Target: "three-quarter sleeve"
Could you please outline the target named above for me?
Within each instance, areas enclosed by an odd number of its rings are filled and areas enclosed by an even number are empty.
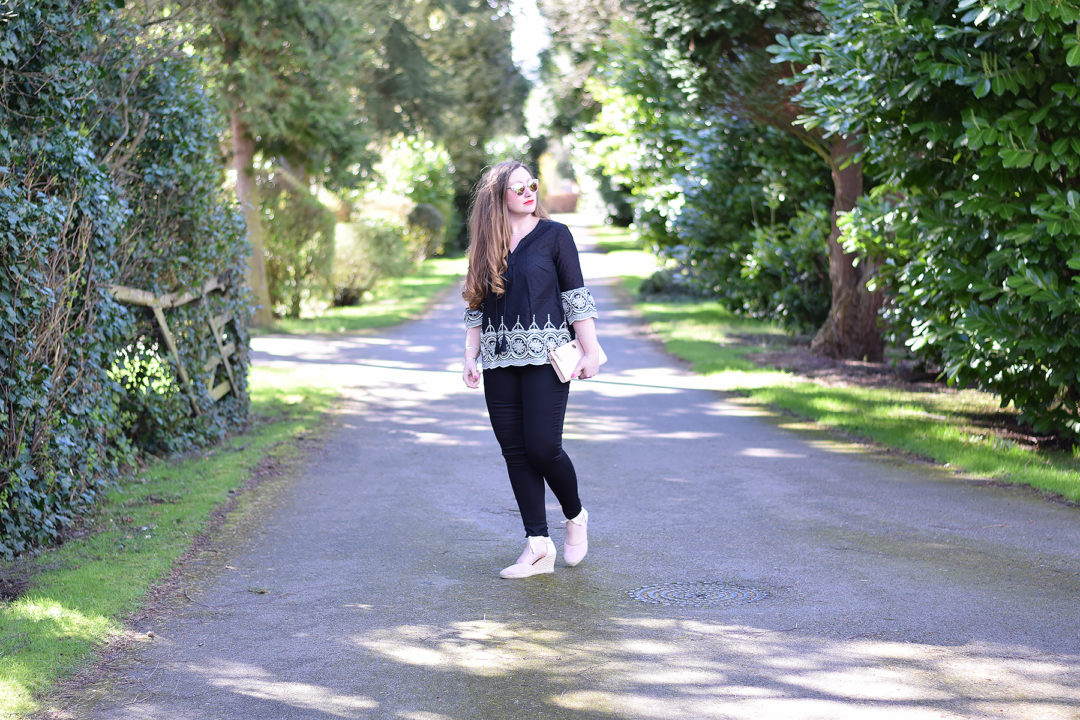
[[[560,293],[566,321],[571,324],[579,320],[598,317],[597,307],[591,293],[587,287],[582,287]]]
[[[585,286],[576,245],[569,230],[564,227],[559,234],[555,247],[555,260],[561,301],[566,322],[571,324],[577,321],[598,316],[597,307],[589,289]]]
[[[481,326],[483,317],[483,307],[477,309],[467,308],[464,313],[464,322],[466,329],[469,329]]]

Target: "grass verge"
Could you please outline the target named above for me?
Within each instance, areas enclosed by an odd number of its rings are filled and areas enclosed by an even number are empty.
[[[455,283],[466,271],[466,258],[461,257],[431,258],[424,261],[416,273],[405,277],[384,279],[379,282],[370,301],[354,307],[330,308],[318,317],[294,319],[281,319],[262,333],[293,334],[324,334],[347,333],[394,325],[422,314],[438,294]]]
[[[764,349],[775,350],[785,337],[783,330],[767,323],[736,317],[715,301],[635,302],[669,352],[692,364],[694,371],[712,378],[718,388],[739,392],[757,402],[780,408],[824,427],[927,459],[975,477],[1027,486],[1080,503],[1080,458],[1071,453],[1038,449],[1009,439],[995,430],[1003,413],[996,395],[973,390],[921,390],[824,384],[753,362],[751,355]],[[655,269],[655,258],[635,246],[629,232],[607,229],[597,237],[599,247],[609,250],[633,298],[642,280]]]
[[[58,680],[72,673],[88,660],[94,652],[124,632],[124,618],[137,609],[151,587],[162,579],[207,527],[213,513],[249,481],[257,468],[265,462],[284,462],[297,453],[295,440],[321,428],[338,395],[332,389],[301,385],[287,373],[255,368],[251,374],[253,427],[246,433],[228,439],[220,445],[184,459],[158,461],[124,479],[107,497],[80,536],[18,564],[0,568],[7,575],[29,574],[29,589],[16,599],[0,603],[0,717],[23,717],[39,709],[37,698]]]

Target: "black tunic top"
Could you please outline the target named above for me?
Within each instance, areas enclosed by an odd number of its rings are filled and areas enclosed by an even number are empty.
[[[571,324],[576,321],[597,316],[595,301],[584,284],[576,246],[567,225],[542,218],[533,230],[523,237],[508,258],[504,282],[505,291],[502,297],[490,292],[479,309],[466,309],[464,322],[467,328],[482,326],[480,347],[482,366],[486,369],[511,366],[538,365],[549,363],[547,352],[573,339]]]

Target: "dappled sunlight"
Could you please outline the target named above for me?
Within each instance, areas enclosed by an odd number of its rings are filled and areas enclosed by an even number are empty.
[[[4,604],[0,622],[6,617],[16,620],[27,621],[35,623],[49,623],[54,627],[56,636],[82,637],[91,638],[116,629],[116,625],[109,619],[99,615],[88,615],[76,609],[68,607],[59,601],[30,594]]]
[[[704,440],[722,437],[722,433],[698,431],[676,431],[672,432],[667,432],[653,433],[652,436],[658,439],[681,440]]]
[[[528,633],[508,625],[493,621],[473,621],[452,624],[450,631],[432,626],[402,626],[388,633],[374,633],[369,636],[355,639],[358,645],[379,654],[410,665],[423,665],[439,670],[457,669],[484,676],[504,675],[516,669],[523,661],[530,668],[540,668],[563,655],[558,646],[566,638],[561,634],[539,629]]]
[[[765,407],[743,398],[734,397],[726,399],[724,403],[719,403],[699,410],[700,414],[713,417],[775,417],[775,412]]]
[[[4,677],[0,677],[0,702],[5,707],[30,707],[33,703],[33,695],[23,681]],[[9,674],[9,670],[3,666],[4,664],[0,661],[0,671],[5,675]]]
[[[595,513],[588,563],[518,585],[497,579],[496,571],[517,552],[520,522],[481,391],[461,383],[461,301],[453,296],[423,319],[380,337],[256,338],[256,373],[286,373],[321,383],[343,395],[333,437],[280,522],[267,530],[215,597],[199,596],[181,658],[152,667],[123,717],[161,717],[163,708],[196,708],[206,698],[246,717],[338,717],[368,720],[500,720],[519,717],[585,720],[970,720],[977,717],[1074,720],[1080,701],[1080,653],[1072,642],[1013,609],[1039,605],[1056,621],[1069,613],[1061,598],[1075,596],[1068,557],[1028,563],[1002,546],[1004,536],[1030,536],[1031,531],[944,528],[968,510],[929,493],[886,507],[899,490],[936,486],[881,479],[881,466],[837,456],[876,451],[830,438],[822,430],[726,390],[798,380],[788,375],[754,371],[727,349],[717,351],[716,372],[696,376],[645,340],[632,314],[618,308],[599,322],[610,360],[597,378],[572,383],[564,436]],[[758,593],[762,601],[708,604],[695,584],[707,580]],[[679,584],[694,587],[686,607],[657,598]],[[561,507],[551,494],[544,496],[548,519],[560,518]],[[167,658],[166,643],[155,641],[144,652]],[[797,437],[774,432],[777,427],[816,430]],[[228,626],[243,628],[244,640],[233,639]],[[551,523],[558,544],[566,528]]]
[[[849,442],[839,438],[830,438],[822,436],[822,428],[811,422],[789,422],[780,424],[781,428],[793,431],[813,432],[816,436],[811,438],[804,438],[804,442],[810,447],[830,454],[841,455],[868,455],[879,452],[874,448],[864,443]]]
[[[421,432],[412,432],[414,442],[424,445],[433,445],[449,447],[455,447],[461,445],[461,440],[454,436],[443,433]]]
[[[418,446],[476,445],[492,441],[482,392],[465,388],[460,378],[458,301],[455,297],[439,305],[438,319],[424,322],[436,328],[435,334],[425,333],[424,342],[410,342],[404,338],[389,340],[360,335],[341,337],[256,337],[253,358],[260,368],[285,370],[312,382],[321,382],[346,394],[354,411],[364,408],[363,415],[349,414],[346,427],[377,420],[383,432],[408,434]],[[691,442],[716,440],[724,435],[715,429],[689,426],[683,422],[669,423],[658,434],[651,419],[627,411],[627,405],[647,397],[666,398],[655,410],[661,414],[687,392],[725,389],[720,375],[702,376],[671,368],[662,355],[623,356],[614,343],[611,361],[596,378],[572,383],[565,437],[571,441],[618,443],[636,437],[655,442]],[[716,400],[707,406],[695,399],[694,415],[686,415],[686,423],[704,414],[718,418],[766,415],[763,409]],[[622,333],[629,330],[616,321],[610,330]],[[453,308],[452,320],[442,318]]]
[[[572,407],[567,413],[564,431],[564,438],[594,442],[615,442],[640,437],[648,437],[653,436],[647,423],[613,414],[591,413],[582,412]]]
[[[461,380],[462,313],[456,296],[425,319],[391,334],[392,342],[363,337],[333,338],[333,350],[289,337],[299,351],[263,344],[258,362],[322,378],[346,395],[339,422],[362,449],[355,467],[341,465],[364,501],[401,503],[392,512],[432,527],[402,526],[401,538],[381,535],[384,507],[373,529],[356,530],[385,544],[395,556],[357,555],[355,582],[370,605],[337,605],[348,616],[331,641],[347,662],[367,673],[324,683],[322,675],[276,678],[257,667],[239,673],[215,670],[214,685],[248,697],[321,698],[350,717],[443,720],[510,717],[575,718],[578,720],[966,720],[984,716],[1071,720],[1080,706],[1080,655],[1054,654],[1043,640],[1003,627],[975,630],[974,622],[945,629],[965,579],[998,558],[933,529],[886,541],[877,523],[869,530],[852,490],[870,495],[878,488],[844,484],[842,475],[878,474],[838,455],[876,453],[730,391],[804,382],[786,373],[760,371],[728,349],[717,349],[709,373],[687,372],[656,345],[642,340],[639,322],[623,308],[602,314],[600,335],[611,360],[594,379],[572,382],[563,438],[591,493],[608,493],[595,509],[598,523],[591,565],[538,579],[527,587],[475,580],[479,566],[487,573],[505,551],[499,539],[518,532],[515,508],[481,391],[465,388]],[[760,576],[771,603],[716,608],[643,606],[629,589],[662,570],[660,580]],[[937,572],[945,588],[928,601],[949,608],[929,624],[914,578]],[[624,534],[628,518],[616,517],[615,507],[632,513],[650,556],[634,555]],[[444,492],[445,516],[417,492]],[[548,517],[559,517],[559,503],[545,496]],[[775,428],[811,430],[800,437],[774,433]],[[922,418],[907,402],[905,420]],[[851,412],[833,398],[830,412]],[[1053,646],[1058,652],[1074,653],[1067,641]],[[616,266],[599,262],[593,277]],[[682,329],[694,343],[692,319]]]
[[[435,625],[398,626],[355,635],[350,641],[387,661],[421,666],[434,673],[460,673],[491,678],[530,677],[548,693],[546,701],[557,708],[615,718],[731,718],[747,720],[817,718],[959,718],[1006,709],[1009,716],[1052,720],[1073,718],[1080,699],[1080,656],[1051,656],[1023,646],[984,643],[948,646],[875,640],[816,637],[798,632],[693,620],[609,617],[586,639],[525,622],[482,620]]]
[[[772,448],[744,448],[737,453],[746,457],[762,458],[793,459],[804,458],[808,456],[803,453],[793,453],[788,451]]]
[[[593,378],[571,381],[571,393],[587,393],[612,398],[626,398],[647,395],[659,395],[676,393],[683,389],[672,383],[664,383],[662,378],[653,378],[649,380],[624,380],[623,376],[601,372],[601,374]]]
[[[336,717],[349,718],[365,717],[359,712],[379,707],[379,703],[372,698],[360,695],[341,694],[328,687],[306,683],[283,681],[257,666],[220,660],[209,665],[188,665],[187,670],[192,673],[203,676],[208,684],[242,695],[257,699],[277,702],[292,707],[325,713]]]
[[[391,341],[364,336],[332,338],[256,338],[260,368],[289,371],[310,381],[328,384],[347,394],[354,409],[365,408],[365,420],[378,420],[384,433],[407,433],[418,446],[480,445],[491,441],[482,392],[465,388],[460,377],[460,361],[438,354],[443,345],[434,341],[412,344],[400,339]],[[731,398],[682,408],[680,398],[688,392],[723,390],[729,373],[699,376],[665,366],[661,357],[625,357],[616,352],[597,378],[572,382],[565,436],[566,440],[615,443],[637,438],[653,442],[710,441],[724,436],[718,429],[688,426],[704,415],[717,418],[757,417],[770,414],[766,409]],[[682,422],[667,422],[659,433],[650,417],[639,417],[625,407],[647,397],[665,398],[654,407],[659,416],[675,418],[678,412],[692,410]],[[345,427],[356,427],[361,416],[351,415]],[[454,416],[453,424],[447,424],[447,412]],[[448,332],[454,332],[453,323],[446,322]],[[448,348],[457,342],[447,340]]]

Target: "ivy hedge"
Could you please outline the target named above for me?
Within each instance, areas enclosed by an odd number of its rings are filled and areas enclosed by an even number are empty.
[[[152,40],[118,15],[120,0],[74,3],[57,0],[13,3],[0,19],[0,457],[0,556],[8,557],[56,538],[140,452],[170,452],[210,442],[246,421],[249,404],[246,388],[249,304],[243,281],[247,249],[242,221],[224,193],[218,134],[225,125],[203,88],[193,60]],[[165,313],[184,367],[191,373],[190,395],[176,376],[178,371],[150,309],[118,302],[108,288],[114,285],[138,288],[158,295],[201,288],[213,277],[226,283],[225,290]],[[231,317],[224,332],[236,386],[216,404],[206,389],[223,379],[223,365],[209,373],[201,370],[218,348],[208,334],[207,316]]]

